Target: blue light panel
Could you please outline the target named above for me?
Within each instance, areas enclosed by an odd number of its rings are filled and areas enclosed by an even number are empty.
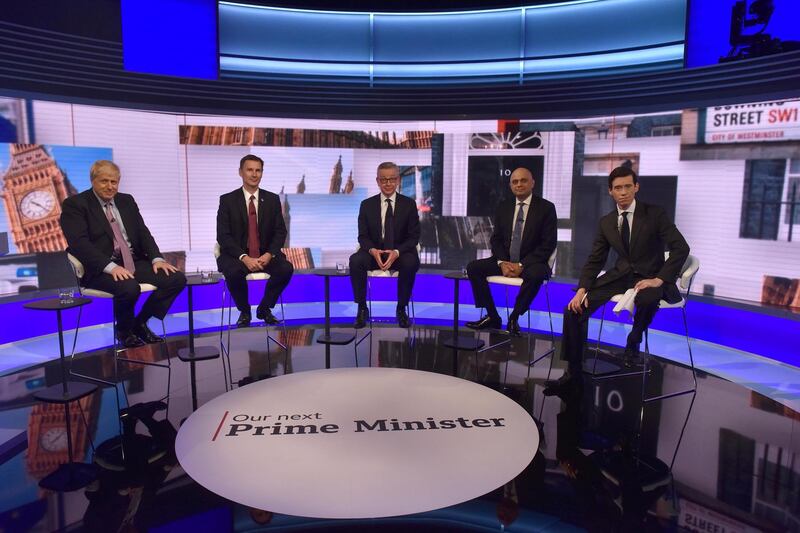
[[[171,76],[210,79],[218,79],[217,20],[217,0],[121,0],[124,69],[132,71]]]

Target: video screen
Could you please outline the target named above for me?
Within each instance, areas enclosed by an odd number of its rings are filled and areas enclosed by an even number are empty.
[[[515,168],[527,167],[535,177],[534,193],[554,202],[559,220],[556,276],[567,281],[577,278],[590,250],[598,219],[614,207],[607,189],[607,174],[618,165],[631,166],[640,176],[639,200],[664,206],[702,263],[692,292],[712,296],[781,305],[800,305],[798,265],[800,261],[800,99],[649,113],[551,121],[503,121],[371,122],[175,114],[32,100],[15,105],[32,113],[36,144],[18,134],[17,140],[0,145],[0,171],[4,209],[0,221],[0,293],[7,295],[39,289],[62,278],[38,272],[40,254],[62,252],[65,246],[57,221],[62,198],[90,187],[88,168],[95,159],[112,159],[122,168],[120,190],[133,195],[163,254],[185,271],[215,270],[216,214],[220,196],[242,186],[237,167],[244,154],[256,154],[266,162],[261,187],[279,194],[288,231],[284,250],[297,270],[336,266],[357,250],[357,219],[360,202],[379,192],[375,179],[378,164],[393,160],[400,168],[399,192],[415,200],[421,221],[420,255],[423,269],[460,270],[472,259],[489,257],[494,213],[501,201],[511,196],[508,179]]]
[[[739,61],[786,52],[800,50],[800,4],[795,0],[690,0],[686,41],[686,67],[691,68]]]

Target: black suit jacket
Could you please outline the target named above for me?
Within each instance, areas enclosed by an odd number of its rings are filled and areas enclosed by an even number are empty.
[[[400,253],[409,252],[416,253],[416,248],[419,241],[420,233],[419,218],[415,201],[408,197],[397,193],[394,209],[394,246]],[[361,201],[358,219],[358,241],[361,249],[368,252],[370,248],[383,249],[381,234],[382,227],[381,222],[381,203],[382,193]]]
[[[674,301],[680,298],[675,282],[690,251],[689,245],[662,208],[636,200],[630,243],[630,254],[625,253],[618,225],[618,215],[616,207],[609,213],[600,219],[598,232],[589,257],[583,268],[578,287],[586,289],[601,287],[633,273],[646,278],[658,277],[665,283],[664,288],[665,300]],[[617,251],[618,257],[614,267],[598,278],[597,276],[605,264],[610,249]],[[669,259],[665,261],[664,251],[670,251]]]
[[[63,201],[60,223],[68,244],[67,251],[81,261],[85,270],[84,278],[89,279],[101,273],[111,260],[114,250],[114,241],[113,232],[102,207],[91,188]],[[123,193],[116,193],[114,201],[131,244],[132,252],[135,258],[151,260],[162,255],[157,245],[141,216],[138,206],[131,195]]]
[[[525,268],[535,263],[546,264],[557,244],[557,218],[554,204],[536,195],[531,195],[531,199],[523,229],[520,253],[520,261]],[[494,219],[494,228],[490,241],[492,253],[492,258],[496,260],[509,261],[511,241],[515,222],[514,217],[515,205],[519,202],[513,197],[501,203],[496,212]]]
[[[222,271],[240,263],[239,257],[243,254],[247,254],[248,226],[248,217],[247,204],[241,187],[221,196],[217,216],[217,241],[220,246],[220,255],[217,260],[218,267]],[[259,189],[258,203],[259,254],[270,253],[274,256],[283,256],[281,249],[285,242],[287,231],[282,213],[282,208],[278,195],[263,189]]]

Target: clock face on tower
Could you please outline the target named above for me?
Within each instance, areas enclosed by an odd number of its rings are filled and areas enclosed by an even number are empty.
[[[22,215],[31,220],[36,220],[44,217],[52,211],[56,204],[55,198],[51,192],[46,190],[35,190],[25,195],[19,204]]]
[[[67,433],[65,427],[52,427],[40,435],[40,444],[43,449],[52,452],[67,450]]]

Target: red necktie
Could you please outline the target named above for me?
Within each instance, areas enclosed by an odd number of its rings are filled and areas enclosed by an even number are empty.
[[[251,195],[249,200],[248,215],[248,255],[253,258],[257,258],[260,256],[259,249],[260,251],[257,216],[254,200],[255,196]]]
[[[121,257],[123,263],[123,267],[131,273],[135,273],[135,266],[130,248],[124,238],[119,224],[115,218],[113,212],[110,201],[105,204],[105,213],[111,227],[114,237],[114,253],[115,257]]]

